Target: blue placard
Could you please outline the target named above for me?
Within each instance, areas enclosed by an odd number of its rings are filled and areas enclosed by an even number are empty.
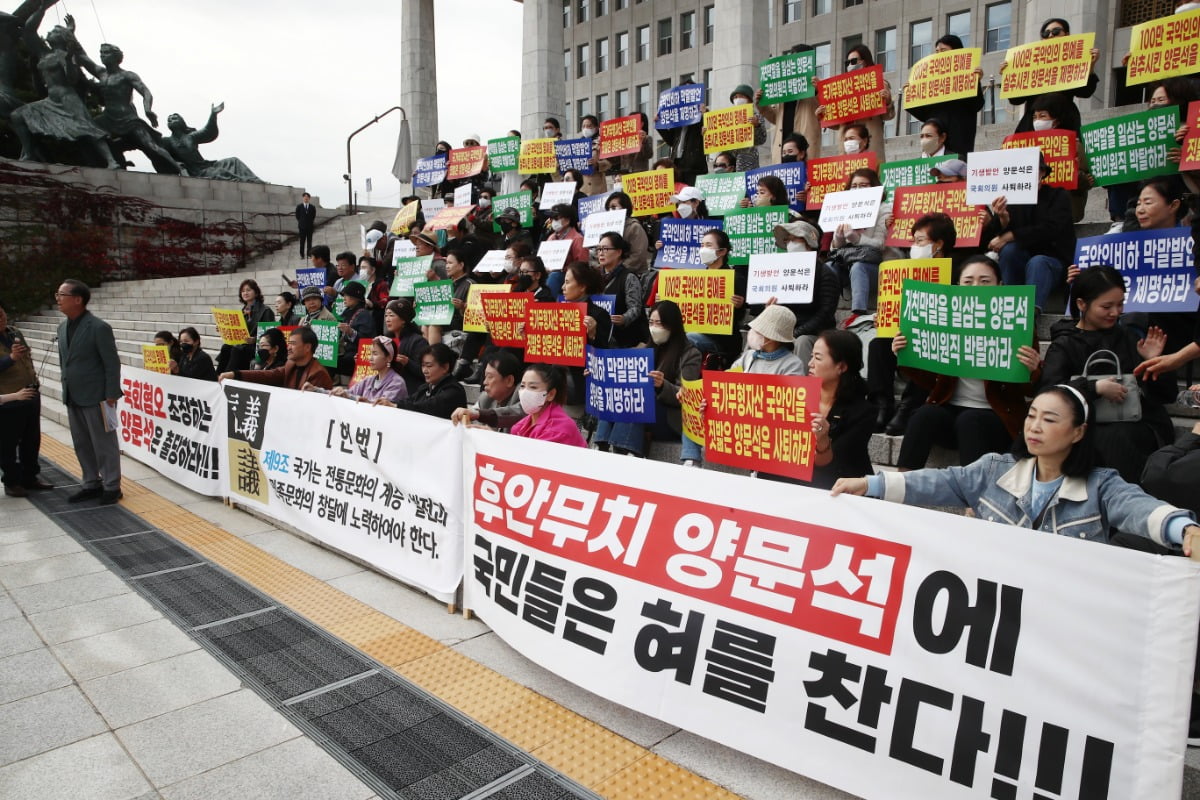
[[[593,213],[605,211],[607,201],[612,191],[581,198],[577,202],[577,207],[580,229],[585,218]]]
[[[662,91],[660,94],[655,122],[655,129],[672,129],[702,122],[702,107],[705,95],[705,86],[701,84],[686,84]]]
[[[589,296],[588,300],[592,303],[606,311],[610,316],[615,314],[616,295],[610,294],[594,294]],[[564,296],[560,294],[557,297],[557,302],[567,302]]]
[[[562,173],[570,169],[575,169],[584,175],[590,175],[594,172],[591,164],[593,145],[593,139],[583,137],[579,138],[559,140],[555,142],[555,150],[558,172]]]
[[[614,422],[639,423],[653,423],[655,419],[655,404],[654,383],[649,373],[653,368],[654,351],[650,348],[620,349],[596,349],[589,345],[587,349],[586,411],[597,418]]]
[[[326,272],[324,268],[319,267],[317,268],[308,268],[296,270],[296,283],[297,297],[306,287],[313,286],[320,288],[325,287],[325,280]]]
[[[787,189],[789,194],[789,208],[795,211],[805,211],[805,204],[797,201],[796,196],[798,192],[805,190],[807,181],[805,160],[790,163],[770,165],[745,172],[746,191],[748,196],[752,198],[757,191],[757,183],[763,176],[773,175],[779,178]]]
[[[1077,240],[1075,262],[1081,269],[1097,265],[1111,265],[1121,272],[1126,282],[1125,312],[1192,312],[1197,310],[1200,300],[1193,290],[1194,273],[1191,228],[1177,227],[1164,230],[1153,230],[1097,236]]]
[[[426,187],[435,186],[443,182],[446,176],[448,156],[444,153],[432,156],[418,159],[413,182],[413,187]]]
[[[663,218],[659,233],[659,239],[664,245],[658,250],[655,265],[660,268],[706,268],[699,259],[700,242],[704,234],[710,230],[723,228],[723,220]]]

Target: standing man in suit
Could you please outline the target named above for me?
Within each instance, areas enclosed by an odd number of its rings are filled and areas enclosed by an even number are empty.
[[[312,246],[312,237],[315,223],[316,211],[315,205],[311,204],[311,195],[305,191],[302,195],[302,202],[297,205],[295,213],[298,225],[301,259],[306,258]]]
[[[67,499],[73,503],[98,497],[102,505],[114,504],[121,499],[119,445],[115,421],[117,400],[123,394],[120,385],[120,363],[111,326],[87,310],[91,289],[82,281],[66,279],[55,294],[59,309],[66,318],[58,327],[57,335],[62,382],[62,399],[67,408],[73,444],[82,471],[82,488]]]

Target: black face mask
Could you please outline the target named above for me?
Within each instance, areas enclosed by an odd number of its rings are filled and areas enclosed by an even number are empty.
[[[503,220],[498,223],[501,229],[502,233],[507,234],[513,230],[514,226],[511,221]]]
[[[781,157],[781,163],[792,163],[798,160],[797,156],[794,154],[786,154]]]
[[[256,350],[256,357],[259,362],[264,364],[269,363],[270,357],[270,352],[268,349],[260,348]]]
[[[192,343],[180,342],[179,346],[182,353],[186,354],[191,352],[194,347]]]
[[[518,292],[526,292],[532,287],[533,283],[532,277],[528,275],[521,275],[518,279],[515,285]]]

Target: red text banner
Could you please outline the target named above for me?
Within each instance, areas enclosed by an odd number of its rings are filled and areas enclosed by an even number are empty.
[[[480,298],[488,332],[496,345],[504,347],[525,347],[525,340],[519,331],[526,318],[527,307],[533,299],[533,293],[518,293],[502,294],[484,294]]]

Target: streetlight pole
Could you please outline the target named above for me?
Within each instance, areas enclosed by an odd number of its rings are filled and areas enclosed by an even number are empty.
[[[355,130],[347,139],[346,146],[347,168],[344,178],[347,182],[348,196],[347,214],[353,214],[355,209],[354,195],[352,183],[351,140],[358,134],[370,126],[379,122],[382,118],[395,111],[400,111],[402,115],[402,133],[401,140],[403,140],[403,129],[407,127],[407,114],[401,106],[395,106],[375,116],[372,120]]]

